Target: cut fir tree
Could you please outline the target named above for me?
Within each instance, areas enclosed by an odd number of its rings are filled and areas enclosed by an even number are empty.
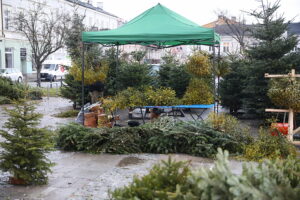
[[[258,23],[253,27],[251,36],[256,40],[257,44],[250,47],[245,51],[250,63],[245,72],[246,79],[245,80],[245,86],[242,97],[243,107],[247,109],[254,114],[261,117],[265,117],[264,109],[270,107],[275,107],[267,96],[268,82],[264,77],[264,73],[277,74],[284,74],[288,72],[293,68],[298,71],[299,64],[299,60],[294,58],[299,57],[299,52],[292,53],[292,50],[297,46],[298,40],[295,35],[289,35],[285,36],[290,21],[286,22],[284,16],[276,14],[279,8],[280,8],[279,1],[275,1],[275,3],[271,3],[260,0],[261,4],[260,9],[254,11],[249,14],[257,19]]]
[[[37,185],[46,184],[48,179],[47,173],[51,172],[50,167],[54,164],[44,155],[53,149],[50,137],[50,132],[45,129],[37,128],[41,115],[34,112],[35,108],[31,103],[23,99],[22,101],[16,102],[13,109],[7,109],[6,111],[10,117],[3,127],[9,130],[8,131],[0,130],[0,135],[4,138],[4,142],[0,142],[0,146],[2,149],[0,156],[0,169],[11,174],[10,181],[11,184],[20,184],[24,185],[33,184]]]

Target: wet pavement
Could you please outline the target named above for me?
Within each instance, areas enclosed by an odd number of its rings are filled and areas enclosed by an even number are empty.
[[[41,100],[36,101],[32,101],[36,104],[36,112],[37,112],[43,115],[43,117],[41,118],[39,127],[47,127],[51,129],[54,129],[59,126],[59,125],[68,123],[74,121],[74,119],[72,118],[58,118],[54,116],[54,115],[64,111],[71,110],[72,108],[72,103],[68,100],[64,98],[56,97],[45,97]],[[0,127],[1,129],[8,118],[8,117],[4,109],[4,108],[8,108],[9,109],[13,107],[10,105],[1,105],[0,108]]]
[[[7,184],[9,174],[0,171],[0,200],[14,200],[12,199],[24,200],[100,200],[109,198],[108,191],[126,185],[132,181],[133,175],[141,176],[147,173],[153,165],[163,159],[168,159],[168,155],[154,154],[138,154],[122,155],[100,154],[96,155],[92,154],[73,152],[54,151],[48,155],[49,159],[56,164],[52,169],[52,173],[49,176],[49,184],[42,186],[15,186]],[[37,102],[37,107],[36,111],[44,115],[41,121],[41,127],[48,127],[54,130],[58,125],[74,121],[74,118],[57,118],[53,116],[60,112],[72,109],[72,103],[63,98],[53,97],[49,97]],[[204,166],[209,168],[213,166],[213,160],[204,158],[178,154],[170,156],[177,160],[190,160],[192,167]],[[236,173],[241,173],[242,163],[237,161],[230,161],[232,171]],[[3,108],[12,106],[0,106],[0,127],[2,127],[7,118]]]
[[[163,159],[168,159],[168,155],[154,154],[138,154],[122,155],[100,154],[99,155],[80,153],[54,151],[49,156],[50,160],[57,164],[52,168],[53,173],[49,175],[49,181],[48,185],[42,186],[14,186],[6,184],[5,182],[8,178],[8,174],[3,175],[0,179],[0,199],[12,199],[35,200],[92,200],[109,199],[108,191],[112,191],[116,188],[126,185],[132,181],[133,175],[141,176],[146,174],[153,165]],[[186,161],[190,160],[192,167],[202,166],[211,168],[213,165],[213,160],[204,158],[178,154],[169,156],[176,160]],[[240,161],[231,161],[230,163],[232,171],[236,173],[241,173],[242,166]]]

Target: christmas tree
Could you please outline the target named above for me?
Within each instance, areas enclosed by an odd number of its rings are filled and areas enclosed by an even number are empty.
[[[45,129],[37,128],[41,114],[35,113],[35,108],[32,103],[22,99],[22,101],[16,102],[13,109],[6,109],[6,111],[10,117],[3,127],[9,130],[8,131],[0,130],[0,135],[4,138],[4,142],[0,142],[0,146],[2,149],[0,156],[0,169],[11,174],[10,183],[15,184],[46,184],[48,179],[46,173],[51,172],[50,168],[53,164],[47,158],[45,154],[52,150],[52,145],[50,137],[51,137],[50,132]]]
[[[300,63],[296,62],[294,53],[289,53],[297,46],[297,37],[293,35],[284,35],[288,29],[289,22],[285,22],[284,16],[279,15],[277,18],[277,12],[280,6],[278,1],[273,4],[267,2],[261,1],[261,5],[260,9],[254,11],[249,14],[253,16],[257,19],[258,23],[253,26],[252,35],[257,43],[246,50],[247,57],[249,58],[250,63],[248,67],[247,66],[246,83],[243,93],[244,93],[243,103],[245,107],[251,110],[255,113],[263,116],[265,108],[274,107],[267,95],[268,85],[268,80],[264,78],[264,73],[279,74],[288,73],[290,69],[298,67]]]

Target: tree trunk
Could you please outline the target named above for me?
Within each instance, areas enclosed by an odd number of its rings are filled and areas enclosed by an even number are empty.
[[[91,102],[92,104],[97,102],[98,100],[99,102],[99,98],[103,96],[103,92],[95,91],[91,91],[93,92],[89,92],[89,94],[91,98]]]
[[[41,73],[42,64],[38,63],[37,65],[36,63],[37,75],[37,87],[41,87],[41,80],[40,71]]]

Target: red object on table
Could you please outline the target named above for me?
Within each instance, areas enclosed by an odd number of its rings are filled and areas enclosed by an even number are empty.
[[[272,132],[271,134],[274,136],[278,134],[277,133],[274,129],[276,129],[281,133],[284,135],[288,135],[288,123],[273,123],[271,124]]]

